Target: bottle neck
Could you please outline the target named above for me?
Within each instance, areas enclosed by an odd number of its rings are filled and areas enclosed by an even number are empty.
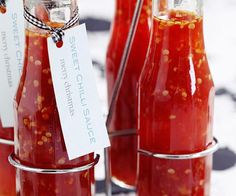
[[[134,13],[136,6],[137,0],[116,0],[115,13],[115,15],[113,25],[120,25],[129,27],[133,18]],[[143,0],[142,10],[141,12],[142,18],[142,22],[147,21],[151,18],[151,16],[152,8],[151,10],[152,4],[152,0]]]
[[[76,0],[24,0],[24,6],[28,8],[29,12],[38,19],[42,21],[46,24],[52,27],[61,27],[73,17],[73,13],[77,6]],[[33,26],[27,22],[27,26],[26,26],[28,30],[32,30],[34,31],[38,29],[36,28],[38,27]],[[38,30],[41,31],[39,28]]]
[[[205,55],[205,49],[203,31],[202,5],[201,0],[163,0],[153,0],[153,17],[152,32],[151,47],[157,46],[160,50],[159,53],[162,53],[162,50],[167,53],[173,53],[178,54],[179,58],[192,57],[192,56],[196,57],[200,55]],[[166,61],[169,62],[168,58],[167,60],[168,55],[166,55]],[[175,3],[179,1],[179,4]]]
[[[156,17],[164,18],[168,19],[171,12],[176,11],[186,12],[190,12],[195,15],[199,17],[202,17],[203,13],[203,0],[153,0],[153,15]]]
[[[115,21],[120,20],[127,20],[127,21],[132,19],[132,18],[134,11],[136,3],[136,0],[116,0],[115,15]]]

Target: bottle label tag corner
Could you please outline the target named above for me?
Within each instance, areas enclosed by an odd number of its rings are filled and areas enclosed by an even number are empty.
[[[23,1],[15,1],[9,0],[11,1],[6,1],[7,10],[5,14],[0,14],[0,75],[0,114],[3,127],[14,127],[14,119],[13,100],[19,83],[20,77],[22,71],[24,54],[24,28],[23,5]]]

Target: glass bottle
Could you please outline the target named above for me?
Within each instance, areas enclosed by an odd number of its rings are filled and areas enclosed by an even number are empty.
[[[144,0],[140,17],[129,57],[128,59],[126,72],[125,72],[120,91],[112,116],[111,122],[108,128],[110,133],[116,133],[120,131],[136,129],[136,109],[135,105],[136,99],[136,89],[137,83],[144,61],[148,44],[147,38],[150,34],[149,30],[150,30],[149,26],[151,21],[151,0]],[[112,28],[112,32],[110,42],[108,48],[106,62],[106,72],[108,84],[108,98],[110,103],[114,86],[118,73],[121,60],[128,35],[132,20],[136,3],[136,0],[131,0],[127,1],[121,0],[116,0],[116,10]],[[130,188],[135,187],[136,177],[137,153],[137,136],[134,135],[127,136],[111,137],[110,159],[112,180],[117,184],[123,187]]]
[[[15,196],[15,171],[14,167],[11,166],[8,161],[8,156],[12,153],[14,149],[13,145],[5,144],[0,142],[0,195],[3,196]],[[0,122],[0,141],[1,139],[4,140],[13,141],[14,139],[14,133],[13,128],[3,128],[1,121]]]
[[[23,71],[18,90],[16,95],[15,106],[17,122],[15,129],[15,154],[20,163],[31,167],[38,168],[61,169],[72,168],[85,165],[92,162],[95,159],[93,153],[87,155],[70,161],[68,157],[64,141],[57,107],[54,93],[49,61],[47,45],[47,39],[50,35],[45,31],[27,23],[26,30],[26,40],[25,55]],[[63,196],[67,195],[80,196],[90,196],[95,194],[94,183],[95,183],[94,174],[94,168],[81,172],[55,175],[47,174],[38,174],[20,170],[17,169],[17,194],[22,196],[35,195],[52,195]],[[62,27],[73,15],[73,11],[77,8],[76,0],[41,0],[25,0],[24,5],[29,8],[30,13],[52,27]]]
[[[139,148],[153,153],[172,154],[176,155],[200,152],[206,149],[213,143],[212,130],[213,109],[214,93],[214,86],[209,68],[204,45],[202,0],[168,0],[165,9],[160,9],[160,0],[153,0],[153,16],[151,37],[146,62],[140,78],[138,90],[139,91],[138,125]],[[210,194],[210,177],[212,161],[212,155],[203,158],[183,160],[172,160],[155,158],[147,155],[139,154],[139,168],[138,195],[141,196],[167,196],[171,195],[206,196]]]

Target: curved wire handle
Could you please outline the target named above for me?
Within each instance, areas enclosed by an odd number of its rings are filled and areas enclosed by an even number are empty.
[[[139,148],[138,153],[148,156],[152,156],[152,157],[161,159],[176,160],[184,160],[200,158],[205,157],[212,154],[217,151],[219,147],[219,143],[217,139],[215,137],[212,144],[212,145],[207,148],[207,149],[200,152],[193,153],[189,154],[177,154],[179,155],[173,154],[168,154],[154,153],[146,150],[140,149]]]
[[[96,157],[93,162],[89,163],[89,164],[78,167],[66,169],[51,169],[35,168],[26,166],[22,164],[20,164],[19,159],[18,161],[13,152],[8,158],[9,163],[16,168],[24,171],[41,174],[66,174],[71,173],[80,172],[93,168],[98,162],[100,158],[100,155],[97,154]]]

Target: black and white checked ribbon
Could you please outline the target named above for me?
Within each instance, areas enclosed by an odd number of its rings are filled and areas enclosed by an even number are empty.
[[[79,19],[79,10],[77,6],[76,10],[75,8],[74,15],[63,27],[59,28],[54,28],[49,26],[43,22],[39,19],[32,15],[29,11],[27,7],[25,7],[24,10],[24,18],[31,24],[39,28],[50,32],[52,38],[55,43],[57,43],[60,41],[62,41],[62,37],[65,35],[64,30],[68,29],[78,23]]]
[[[5,0],[0,0],[0,6],[2,7],[6,7],[6,3]]]

